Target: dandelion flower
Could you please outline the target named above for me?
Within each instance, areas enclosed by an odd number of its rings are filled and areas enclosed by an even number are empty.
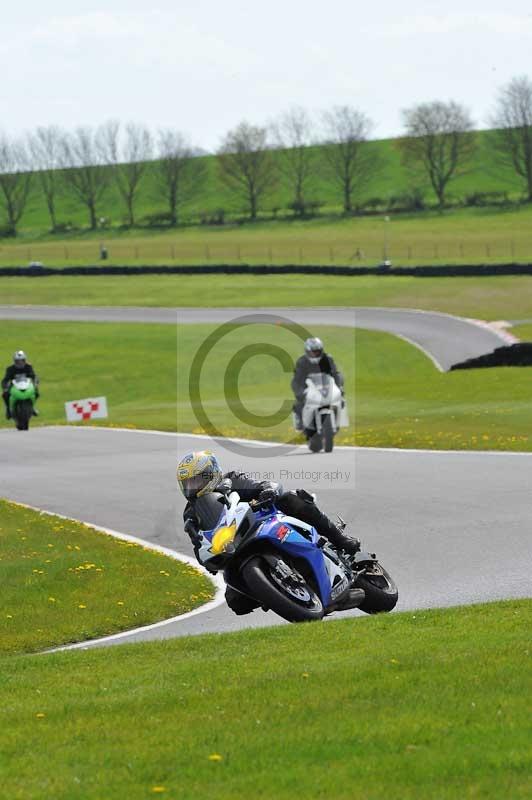
[[[208,760],[215,762],[219,762],[223,760],[223,756],[221,754],[217,753],[213,753],[208,756]]]

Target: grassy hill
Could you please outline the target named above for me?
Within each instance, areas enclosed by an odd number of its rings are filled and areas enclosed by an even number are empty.
[[[449,194],[457,202],[474,193],[491,192],[507,192],[511,200],[519,200],[522,193],[521,184],[513,172],[493,162],[489,146],[491,131],[480,131],[478,135],[478,147],[469,171],[451,184]],[[365,146],[378,157],[383,166],[355,200],[361,204],[372,198],[381,198],[384,207],[391,199],[412,189],[413,179],[402,166],[396,140],[369,141]],[[223,208],[229,218],[245,215],[245,204],[224,186],[218,176],[215,156],[205,156],[208,178],[201,196],[183,210],[183,222],[198,223],[202,214],[211,215]],[[36,182],[35,187],[19,230],[25,234],[42,234],[51,228],[44,200]],[[145,180],[141,186],[136,211],[138,219],[165,211],[164,202],[157,196],[154,178],[154,166],[150,165]],[[322,203],[322,213],[341,213],[341,195],[330,179],[318,174],[308,198]],[[66,194],[59,198],[57,218],[59,223],[69,223],[78,228],[87,227],[87,212],[79,202]],[[98,216],[107,218],[112,226],[122,225],[125,215],[123,204],[115,187],[111,187],[98,208]],[[262,204],[262,212],[269,216],[277,209],[280,216],[290,214],[287,208],[293,198],[286,181],[281,181],[276,189]],[[427,182],[418,184],[429,204],[435,204],[435,197]],[[321,152],[318,146],[315,150],[318,161]]]

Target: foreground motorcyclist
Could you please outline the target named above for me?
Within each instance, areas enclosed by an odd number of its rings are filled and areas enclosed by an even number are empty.
[[[195,510],[195,502],[197,498],[214,491],[225,493],[236,491],[244,502],[255,500],[262,502],[272,501],[280,511],[313,526],[319,535],[329,540],[335,548],[353,554],[360,550],[360,543],[358,539],[346,536],[316,505],[312,496],[303,489],[285,492],[280,484],[270,481],[255,481],[240,472],[229,472],[224,474],[215,455],[208,451],[187,453],[179,462],[177,469],[177,479],[179,487],[187,501],[183,516],[185,528],[191,539],[197,558],[201,537],[199,533],[202,527]],[[237,614],[246,614],[259,606],[254,601],[227,586],[225,595],[227,604]],[[355,588],[352,592],[360,591]]]
[[[38,379],[32,365],[28,362],[26,354],[23,350],[17,350],[13,356],[13,363],[7,367],[1,384],[2,388],[2,395],[6,408],[6,419],[11,419],[11,414],[9,408],[9,394],[12,381],[18,376],[23,375],[31,379],[35,386],[35,397],[39,398]],[[38,417],[38,412],[34,408],[33,414]]]
[[[305,399],[306,380],[310,374],[321,373],[330,374],[343,393],[343,377],[337,368],[332,356],[324,351],[324,346],[322,340],[316,337],[311,337],[304,342],[304,354],[297,360],[291,385],[295,398],[293,409],[296,418],[294,427],[299,431],[303,430],[302,417],[302,411]]]

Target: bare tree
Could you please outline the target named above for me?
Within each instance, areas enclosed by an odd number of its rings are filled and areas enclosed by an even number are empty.
[[[8,227],[11,234],[16,235],[16,229],[25,209],[30,191],[32,179],[32,172],[26,147],[22,141],[10,139],[3,133],[0,137],[0,201],[4,207]]]
[[[275,164],[268,140],[268,132],[266,128],[253,126],[244,121],[226,135],[218,152],[218,161],[221,178],[227,186],[243,198],[249,209],[250,218],[255,221],[261,201],[274,186],[277,178],[275,168]]]
[[[140,184],[145,175],[148,168],[148,162],[152,155],[152,138],[150,132],[145,126],[132,123],[127,124],[122,135],[119,122],[109,121],[103,126],[102,135],[106,151],[106,159],[112,166],[113,176],[119,192],[126,207],[128,224],[133,227],[135,223],[134,205]]]
[[[202,191],[207,175],[207,168],[204,159],[198,157],[198,152],[181,132],[171,130],[160,130],[158,137],[158,160],[154,166],[154,177],[156,190],[166,201],[171,225],[175,226],[178,222],[180,212],[183,206],[188,203]]]
[[[532,82],[527,76],[515,77],[507,84],[500,89],[495,111],[491,121],[495,129],[490,136],[490,140],[499,160],[514,170],[520,178],[524,179],[528,202],[532,201]]]
[[[62,145],[64,135],[60,128],[53,126],[39,127],[28,137],[29,149],[31,155],[33,168],[36,172],[37,179],[40,184],[46,203],[51,222],[52,230],[55,230],[57,224],[56,213],[56,200],[61,187]]]
[[[78,127],[74,133],[67,134],[63,140],[62,151],[62,161],[66,186],[76,198],[80,200],[87,208],[89,213],[89,223],[92,230],[97,229],[97,207],[109,186],[112,176],[107,156],[106,135],[106,129],[104,125],[96,129],[89,127]]]
[[[404,122],[406,129],[406,138],[399,140],[398,145],[401,151],[403,163],[415,172],[421,172],[427,176],[438,199],[440,209],[444,207],[446,190],[450,181],[454,178],[465,173],[475,149],[476,141],[473,122],[467,109],[455,102],[433,101],[419,104],[403,112]]]
[[[364,144],[373,126],[371,121],[363,112],[348,106],[338,106],[323,114],[324,133],[322,152],[326,168],[332,179],[342,192],[344,213],[351,213],[353,206],[353,198],[365,188],[380,165],[375,154],[371,154]]]
[[[273,127],[273,133],[277,146],[281,148],[278,161],[280,169],[287,180],[293,194],[292,207],[300,216],[304,215],[308,199],[308,194],[311,189],[316,170],[316,152],[311,146],[313,142],[313,128],[311,119],[307,111],[303,108],[294,106],[279,118]]]

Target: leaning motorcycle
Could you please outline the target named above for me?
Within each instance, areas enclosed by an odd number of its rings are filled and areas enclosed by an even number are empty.
[[[334,444],[334,438],[340,427],[346,427],[349,423],[346,406],[340,389],[330,374],[323,373],[316,373],[310,375],[306,380],[305,399],[301,414],[302,424],[307,438],[309,449],[313,452],[332,452]]]
[[[361,551],[353,555],[337,551],[308,524],[280,512],[272,503],[242,502],[237,492],[226,495],[214,492],[198,498],[195,509],[202,526],[196,552],[201,563],[212,573],[223,572],[225,582],[235,590],[250,598],[265,610],[271,610],[289,622],[317,621],[330,613],[356,607],[369,614],[391,611],[397,603],[398,591],[395,582],[379,562],[375,554]],[[366,594],[362,602],[350,603],[351,588],[362,588]]]
[[[9,393],[9,408],[11,416],[18,430],[28,430],[30,421],[33,415],[34,404],[36,397],[36,390],[35,385],[31,378],[24,375],[18,375],[12,381]]]

